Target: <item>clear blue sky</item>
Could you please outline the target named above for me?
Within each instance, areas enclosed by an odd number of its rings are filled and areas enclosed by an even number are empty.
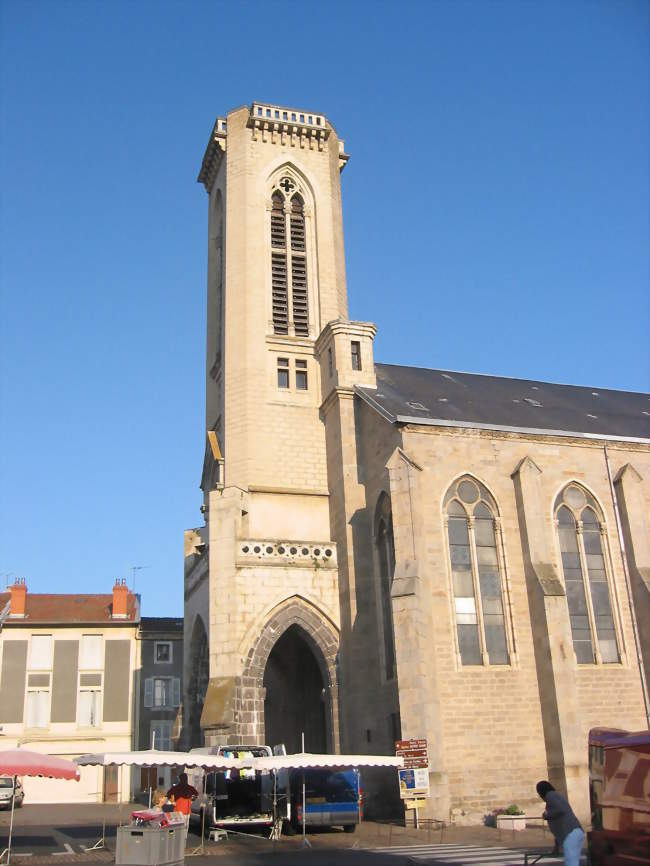
[[[214,119],[232,107],[258,99],[327,113],[353,156],[342,177],[350,317],[377,322],[376,360],[645,391],[650,383],[648,221],[648,4],[645,0],[502,2],[120,2],[3,0],[0,4],[1,124],[1,322],[0,573],[24,576],[33,592],[109,591],[114,578],[142,565],[136,581],[146,615],[181,614],[183,529],[201,523],[199,486],[204,446],[203,397],[207,195],[195,180]]]

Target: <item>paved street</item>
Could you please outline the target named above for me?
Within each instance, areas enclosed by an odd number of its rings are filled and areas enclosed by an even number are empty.
[[[194,857],[195,866],[207,866],[216,859],[240,866],[311,864],[319,866],[400,866],[435,864],[453,866],[523,866],[526,850],[550,850],[551,838],[547,830],[531,829],[516,833],[484,827],[450,827],[443,830],[406,828],[365,821],[353,835],[333,830],[308,833],[309,846],[304,847],[300,836],[284,837],[278,842],[247,834],[230,836],[226,842],[208,843],[205,849],[207,856]],[[79,805],[26,806],[15,812],[14,845],[15,863],[33,866],[60,866],[64,863],[112,862],[117,825],[127,822],[132,806],[95,804]],[[9,822],[9,812],[0,812],[0,850],[5,847]],[[103,820],[105,824],[106,849],[87,851],[102,837]],[[200,837],[191,831],[188,841],[188,854],[200,844]],[[552,866],[562,861],[545,857],[541,866]]]

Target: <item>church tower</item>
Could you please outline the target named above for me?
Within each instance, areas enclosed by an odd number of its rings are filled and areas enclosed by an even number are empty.
[[[303,730],[309,751],[339,749],[339,668],[341,609],[337,545],[332,530],[331,484],[342,457],[335,437],[328,442],[325,401],[340,386],[351,392],[354,381],[372,385],[372,326],[348,322],[340,177],[348,158],[342,141],[325,115],[256,102],[216,120],[198,177],[209,195],[206,372],[206,452],[202,480],[206,526],[185,532],[186,743],[284,742],[288,749],[298,749]]]

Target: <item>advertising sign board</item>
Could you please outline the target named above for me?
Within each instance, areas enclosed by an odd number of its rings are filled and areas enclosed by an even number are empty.
[[[399,779],[400,797],[403,799],[409,799],[420,798],[429,796],[429,776],[427,768],[420,768],[416,769],[398,769]]]

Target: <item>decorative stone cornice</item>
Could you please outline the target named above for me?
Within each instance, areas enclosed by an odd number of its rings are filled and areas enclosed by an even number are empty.
[[[251,107],[247,125],[252,131],[253,140],[260,139],[265,142],[285,144],[289,143],[293,146],[315,148],[322,151],[331,131],[326,115],[264,103],[254,102]]]
[[[203,159],[201,169],[197,178],[198,183],[202,183],[209,194],[217,174],[222,159],[226,149],[227,123],[224,118],[218,117],[214,125]]]

